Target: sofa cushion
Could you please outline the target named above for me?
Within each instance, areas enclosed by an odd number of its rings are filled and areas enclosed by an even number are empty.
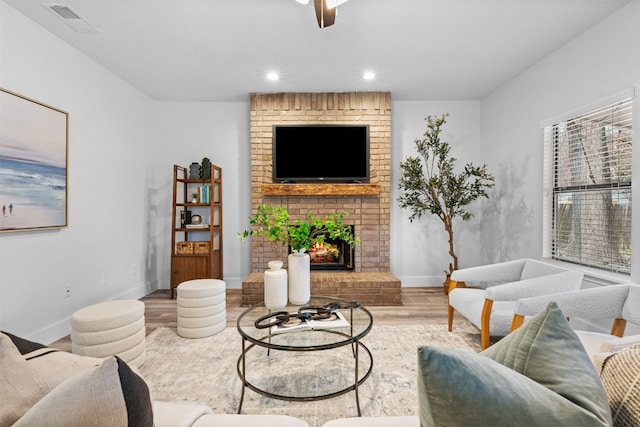
[[[97,367],[102,361],[102,358],[96,358],[78,355],[47,346],[18,337],[9,333],[3,332],[2,334],[6,335],[16,347],[31,369],[37,372],[40,379],[46,383],[52,389],[69,377],[75,374],[80,370]]]
[[[0,426],[4,426],[6,421],[10,419],[16,420],[26,412],[31,406],[65,380],[81,370],[95,367],[102,363],[102,359],[76,355],[21,338],[7,332],[0,332],[0,350],[2,361],[0,368],[0,376],[3,380],[0,390],[0,396],[3,396],[3,402],[7,407],[0,415]]]
[[[625,427],[640,426],[640,344],[636,344],[612,354],[605,359],[600,377],[609,398],[614,426]]]
[[[420,427],[419,417],[415,416],[381,416],[379,417],[360,417],[342,418],[331,420],[323,424],[322,427]]]
[[[265,415],[250,415],[228,414],[208,414],[201,417],[196,420],[192,427],[245,427],[249,426],[272,427],[309,427],[309,424],[298,418],[286,415],[273,414]]]
[[[210,414],[214,411],[207,405],[184,402],[168,402],[155,400],[153,403],[153,408],[155,427],[191,427],[195,421],[204,415]]]
[[[15,427],[25,426],[44,425],[52,427],[82,426],[86,427],[99,426],[153,426],[153,411],[148,389],[143,379],[137,375],[119,357],[108,357],[98,367],[84,370],[70,377],[42,398],[16,422]]]
[[[418,352],[418,372],[419,415],[422,426],[452,426],[521,425],[546,427],[552,425],[575,426],[609,426],[611,419],[608,401],[601,383],[589,358],[558,307],[553,303],[523,326],[480,354],[428,346],[421,347]]]
[[[31,341],[25,339],[4,331],[0,331],[0,332],[8,337],[14,345],[19,352],[23,355],[30,353],[34,351],[48,348],[45,345]]]
[[[0,426],[9,426],[16,422],[31,407],[50,391],[50,387],[30,365],[23,357],[7,335],[0,334],[0,387],[0,394],[2,398],[0,414]]]

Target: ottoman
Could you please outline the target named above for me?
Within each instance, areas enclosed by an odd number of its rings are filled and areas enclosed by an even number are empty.
[[[138,300],[115,300],[100,303],[85,307],[74,312],[71,317],[71,329],[72,353],[85,356],[98,357],[104,357],[116,355],[129,364],[137,367],[141,366],[146,358],[146,335],[144,311],[145,307],[144,303]]]
[[[224,281],[216,279],[196,279],[180,283],[177,288],[177,332],[179,336],[186,338],[204,338],[220,332],[226,328],[226,285]]]

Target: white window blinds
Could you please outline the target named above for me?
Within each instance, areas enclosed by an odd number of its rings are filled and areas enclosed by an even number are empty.
[[[551,191],[545,224],[545,237],[547,248],[552,258],[630,275],[631,261],[631,208],[632,142],[632,99],[627,99],[596,110],[544,127],[546,155],[546,184]]]

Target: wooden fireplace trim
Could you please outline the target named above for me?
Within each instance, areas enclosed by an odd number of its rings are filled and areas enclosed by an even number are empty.
[[[380,184],[356,184],[334,183],[322,184],[262,184],[262,194],[266,196],[287,196],[291,195],[298,196],[310,195],[329,196],[376,196],[380,194]]]

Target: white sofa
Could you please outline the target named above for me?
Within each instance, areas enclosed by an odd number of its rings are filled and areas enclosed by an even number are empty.
[[[305,421],[294,417],[283,415],[255,415],[221,414],[214,414],[210,407],[205,405],[184,403],[153,401],[154,427],[240,427],[253,426],[260,427],[264,426],[271,427],[309,427]]]
[[[11,426],[85,427],[124,426],[129,425],[163,427],[309,427],[308,423],[300,419],[284,415],[256,415],[214,414],[210,407],[198,404],[152,401],[147,385],[135,368],[116,357],[97,358],[77,355],[48,347],[2,332],[0,337],[0,394],[3,403],[0,412],[0,427]]]
[[[335,419],[324,423],[322,427],[420,427],[419,416],[389,416],[387,417],[356,417]]]
[[[71,427],[76,426],[89,427],[127,425],[127,417],[139,410],[124,410],[119,402],[125,394],[142,401],[141,408],[144,409],[144,382],[133,370],[114,362],[116,358],[98,359],[75,355],[43,346],[34,349],[22,344],[14,345],[6,334],[0,333],[0,390],[3,400],[0,416],[0,427],[12,425],[19,426],[46,425],[50,427]],[[150,401],[147,388],[146,404],[153,416],[151,421],[155,427],[309,427],[308,423],[300,419],[284,415],[254,415],[216,414],[206,405],[172,402]],[[420,427],[420,420],[417,416],[354,417],[335,419],[327,422],[321,427]],[[105,381],[113,384],[109,387],[100,384],[101,394],[96,398],[91,396],[95,391],[94,387],[83,388],[86,381]],[[43,397],[28,391],[34,379],[38,387],[51,389]],[[419,398],[429,387],[429,381],[419,381]],[[423,371],[430,364],[418,361],[418,376],[422,375]],[[444,372],[445,384],[449,381],[448,373]],[[110,403],[110,396],[116,396],[115,403]],[[128,371],[128,379],[123,376],[121,371]],[[100,371],[107,374],[102,376],[93,375]],[[135,426],[151,425],[133,422]],[[640,393],[624,394],[638,397]],[[77,418],[89,417],[78,423]],[[117,417],[121,418],[119,422],[112,422]],[[38,374],[49,378],[37,378]],[[464,357],[472,357],[476,354],[469,354]],[[108,420],[100,418],[102,413]],[[455,383],[452,388],[459,390]],[[101,393],[109,388],[108,393]],[[16,411],[22,413],[15,416]]]

